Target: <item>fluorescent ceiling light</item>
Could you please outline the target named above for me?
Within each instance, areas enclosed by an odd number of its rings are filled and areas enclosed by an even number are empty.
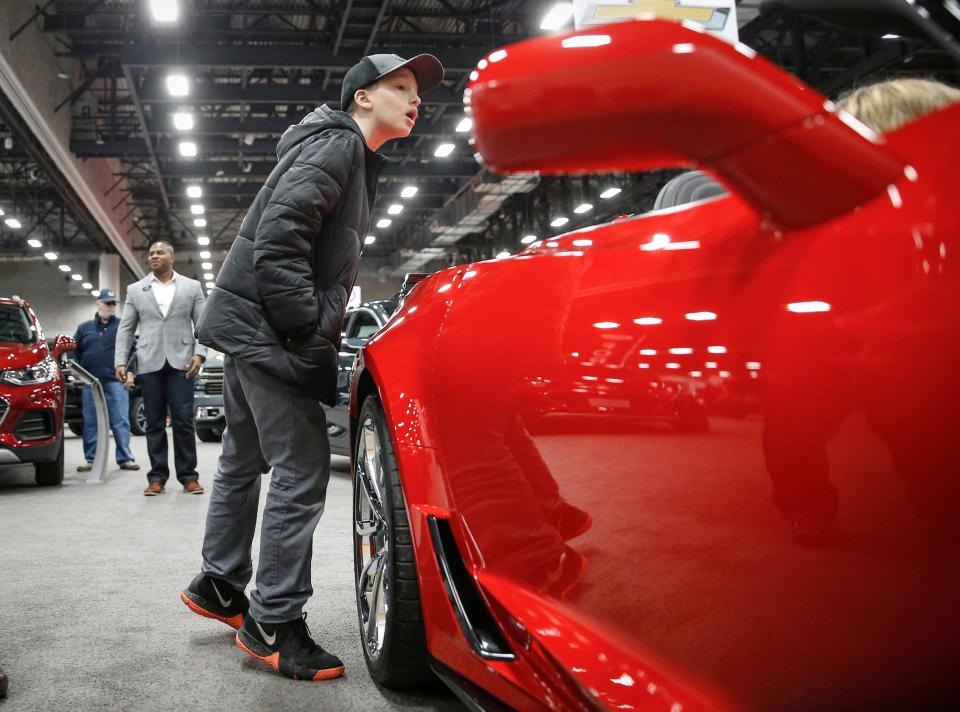
[[[205,210],[204,206],[199,204],[194,204],[190,206],[191,213],[195,215],[200,215],[204,214]]]
[[[567,24],[573,16],[573,3],[562,2],[554,4],[544,17],[540,25],[540,29],[551,31],[559,29]]]
[[[527,245],[533,243],[538,239],[536,235],[527,235],[520,239],[521,244]]]
[[[206,227],[207,223],[206,219],[204,218],[196,218],[193,222],[194,226],[202,228],[202,227]]]
[[[74,281],[82,281],[83,277],[79,274],[75,273],[71,275],[71,279]]]
[[[186,141],[179,144],[179,151],[181,156],[188,157],[193,157],[197,155],[197,145],[193,142],[188,142]]]
[[[601,193],[599,197],[602,199],[609,199],[619,194],[622,190],[616,187],[613,187],[608,189]]]
[[[414,186],[406,186],[401,190],[400,197],[405,199],[414,197],[418,191],[418,187]]]
[[[31,247],[35,248],[39,248],[42,246],[42,242],[40,240],[33,238],[32,238],[27,241],[27,244]]]
[[[205,280],[212,280],[216,277],[215,276],[212,272],[205,272],[204,275]]]
[[[387,213],[391,215],[396,215],[400,214],[403,210],[404,206],[400,204],[393,204],[388,207]]]
[[[202,188],[197,185],[188,186],[186,193],[188,197],[194,199],[198,199],[202,197]]]
[[[150,0],[150,8],[153,18],[158,22],[176,22],[179,16],[179,5],[178,0]]]
[[[439,145],[436,149],[434,155],[437,157],[447,157],[454,151],[455,145],[451,143],[445,143]]]
[[[57,253],[50,251],[43,253],[43,257],[48,260],[52,261],[56,261],[58,257]]]
[[[13,229],[18,229],[22,227],[20,221],[15,218],[10,217],[4,220],[5,224],[9,227]]]
[[[379,228],[388,228],[392,223],[392,219],[384,218],[379,220],[375,225]]]
[[[90,293],[91,295],[96,297],[99,296],[99,292],[100,291],[91,289]]]
[[[550,225],[553,227],[560,227],[564,225],[570,221],[567,217],[560,216],[562,217],[558,217],[551,221]]]
[[[208,281],[204,283],[206,284],[204,285],[208,288],[206,289],[211,289],[215,288],[215,282],[213,281]]]
[[[198,244],[201,246],[206,246],[210,244],[210,240],[209,237],[203,236],[199,236],[197,239]]]
[[[93,286],[92,283],[87,282],[83,282],[81,286],[85,289],[90,290],[91,290]]]
[[[177,112],[173,114],[174,127],[178,130],[185,131],[193,130],[194,125],[194,118],[192,114],[188,112]]]
[[[455,128],[455,132],[463,133],[468,132],[472,127],[473,123],[471,118],[467,117],[463,117],[458,123]]]
[[[204,270],[212,270],[213,266],[211,262],[203,262],[200,267]]]
[[[60,271],[65,272],[69,272],[71,271],[71,267],[65,264],[60,264],[58,267]]]
[[[179,97],[189,95],[189,79],[185,74],[179,73],[174,73],[166,76],[166,85],[169,95]]]
[[[206,260],[211,258],[211,252],[209,251],[202,251],[199,253],[201,258],[202,259]]]
[[[593,205],[589,203],[583,203],[574,208],[574,213],[578,214],[582,214],[587,212],[593,209]]]
[[[366,245],[370,245],[376,242],[376,237],[373,235],[367,235],[364,241],[365,246]]]

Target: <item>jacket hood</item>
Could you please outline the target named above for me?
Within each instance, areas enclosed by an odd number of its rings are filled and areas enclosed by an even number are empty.
[[[353,131],[363,138],[363,134],[354,120],[345,112],[331,109],[326,105],[317,108],[305,116],[300,123],[290,126],[282,135],[277,146],[278,161],[290,150],[308,138],[324,130],[332,128],[345,128]]]

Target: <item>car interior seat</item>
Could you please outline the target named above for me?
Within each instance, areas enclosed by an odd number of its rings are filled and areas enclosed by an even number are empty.
[[[654,210],[669,208],[721,195],[728,193],[718,182],[702,171],[689,171],[673,177],[662,187],[655,201]]]

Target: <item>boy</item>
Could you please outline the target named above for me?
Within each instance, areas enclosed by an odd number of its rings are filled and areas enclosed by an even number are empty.
[[[225,353],[224,396],[227,425],[207,517],[201,572],[180,596],[195,613],[222,621],[238,629],[236,642],[244,651],[294,679],[326,680],[343,675],[343,662],[314,643],[301,610],[311,594],[312,536],[322,512],[329,473],[329,445],[322,402],[334,404],[338,347],[347,300],[357,276],[361,241],[366,234],[379,174],[387,160],[374,151],[388,140],[408,136],[415,123],[421,93],[441,84],[443,69],[436,57],[421,54],[407,61],[393,54],[367,56],[347,72],[342,85],[341,112],[322,106],[285,132],[278,145],[278,162],[248,212],[221,270],[197,329],[200,341]],[[252,574],[251,546],[256,520],[261,473],[274,470],[263,515],[257,582],[248,602],[243,592]]]

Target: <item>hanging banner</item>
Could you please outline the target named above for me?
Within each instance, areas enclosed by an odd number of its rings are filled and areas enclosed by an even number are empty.
[[[695,23],[701,26],[709,33],[717,36],[731,43],[736,43],[739,37],[736,16],[735,0],[574,0],[574,22],[577,29],[633,19],[648,19],[654,17],[661,19]]]

